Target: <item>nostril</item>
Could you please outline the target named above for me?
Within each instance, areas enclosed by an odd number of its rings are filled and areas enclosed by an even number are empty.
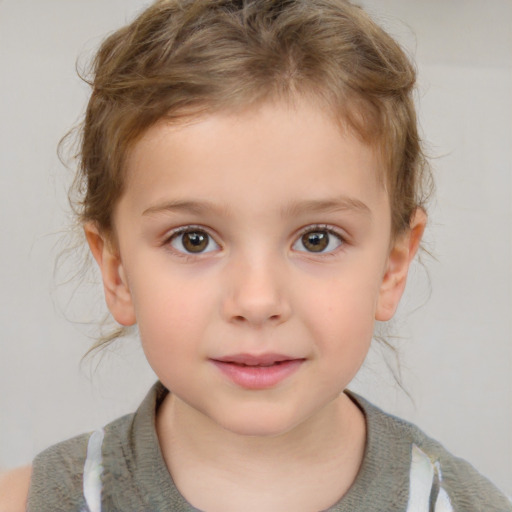
[[[236,315],[232,317],[233,321],[239,323],[251,322],[251,319],[248,315],[247,317],[243,315]],[[280,314],[276,314],[267,317],[258,319],[259,322],[266,321],[278,321],[282,318]]]

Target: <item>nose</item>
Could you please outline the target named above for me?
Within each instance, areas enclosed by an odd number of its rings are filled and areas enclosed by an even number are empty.
[[[226,286],[223,304],[223,314],[226,320],[231,323],[245,324],[257,327],[262,326],[268,323],[275,325],[283,323],[290,317],[291,311],[290,303],[284,285],[284,269],[272,261],[252,261],[247,258],[233,264],[226,271],[230,273],[225,282]]]

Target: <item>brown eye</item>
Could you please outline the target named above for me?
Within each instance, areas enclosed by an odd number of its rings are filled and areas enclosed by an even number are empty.
[[[171,243],[172,247],[180,252],[192,254],[191,253],[198,254],[213,251],[219,247],[207,232],[197,229],[189,229],[176,233],[171,239]]]
[[[329,242],[329,234],[326,232],[312,232],[302,235],[302,243],[306,249],[312,252],[322,252],[328,246]]]
[[[306,231],[297,241],[293,246],[293,249],[305,252],[318,253],[327,253],[333,251],[343,243],[341,236],[327,229],[315,229],[317,230]]]
[[[205,233],[199,232],[187,232],[182,235],[183,239],[183,245],[187,251],[192,252],[202,252],[207,247],[208,243],[208,237]]]

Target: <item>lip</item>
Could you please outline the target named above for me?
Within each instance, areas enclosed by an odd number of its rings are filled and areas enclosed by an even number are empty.
[[[274,387],[297,371],[305,360],[304,358],[296,358],[286,355],[269,353],[260,355],[246,354],[239,354],[231,355],[216,359],[211,359],[214,365],[229,379],[237,385],[246,389],[256,390],[261,389],[268,389]]]
[[[214,359],[216,361],[251,366],[266,366],[285,361],[296,360],[297,358],[286,355],[275,353],[266,353],[257,355],[253,354],[247,354],[236,354]]]

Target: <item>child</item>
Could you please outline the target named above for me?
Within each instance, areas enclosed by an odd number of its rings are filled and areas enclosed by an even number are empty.
[[[415,427],[386,414],[345,389],[362,364],[371,340],[375,321],[392,318],[404,288],[409,265],[418,248],[426,221],[423,200],[425,173],[411,94],[416,76],[401,49],[358,8],[339,0],[275,1],[171,0],[158,2],[127,27],[107,39],[96,57],[93,90],[83,130],[81,177],[85,186],[81,218],[89,245],[102,273],[106,301],[113,316],[122,326],[138,325],[144,351],[159,380],[135,414],[121,418],[103,429],[54,446],[34,459],[27,510],[153,511],[168,510],[245,511],[512,510],[508,500],[468,464],[452,456]]]

